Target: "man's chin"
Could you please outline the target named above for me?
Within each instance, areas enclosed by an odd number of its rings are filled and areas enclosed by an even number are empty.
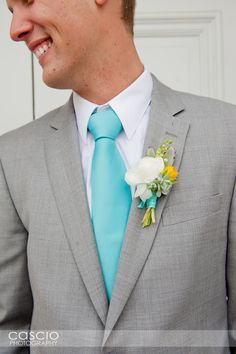
[[[69,83],[66,83],[63,79],[63,82],[60,77],[56,77],[55,75],[43,74],[43,81],[45,84],[47,86],[51,88],[58,89],[70,89]]]

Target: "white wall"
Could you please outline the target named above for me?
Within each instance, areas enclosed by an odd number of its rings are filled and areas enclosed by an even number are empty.
[[[234,38],[236,34],[236,0],[138,0],[135,31],[136,36],[135,41],[142,60],[148,69],[156,74],[161,81],[174,88],[181,90],[225,100],[236,104],[236,47]],[[31,56],[23,44],[11,42],[8,35],[11,16],[3,0],[0,4],[0,45],[1,49],[0,66],[0,91],[1,95],[0,116],[0,134],[24,124],[54,108],[62,104],[68,99],[70,92],[50,89],[42,83],[40,67],[35,59],[32,66]]]
[[[31,60],[31,56],[27,51],[23,44],[15,43],[10,40],[9,33],[9,27],[11,16],[6,6],[5,1],[0,1],[0,49],[1,47],[0,63],[0,134],[20,126],[32,120],[33,116],[32,89]]]

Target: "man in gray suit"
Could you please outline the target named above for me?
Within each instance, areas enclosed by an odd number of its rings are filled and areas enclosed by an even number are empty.
[[[134,0],[7,0],[8,7],[13,14],[11,29],[12,40],[23,41],[36,56],[43,70],[43,80],[48,86],[61,89],[72,89],[73,93],[68,103],[37,120],[2,136],[0,140],[0,322],[1,336],[0,353],[71,353],[112,353],[121,354],[134,353],[145,354],[158,353],[236,354],[236,202],[235,187],[236,165],[235,143],[236,129],[236,106],[218,101],[172,90],[161,83],[143,67],[133,43],[133,26]],[[176,154],[175,165],[180,175],[168,196],[163,196],[158,200],[155,224],[142,228],[143,209],[137,208],[138,202],[132,189],[132,203],[123,203],[122,207],[127,209],[127,221],[123,234],[119,232],[119,246],[109,244],[120,225],[111,227],[110,234],[104,230],[121,215],[105,205],[103,211],[107,218],[101,233],[108,245],[99,245],[94,217],[103,207],[103,199],[94,208],[93,198],[99,188],[91,183],[94,171],[91,165],[97,146],[88,124],[94,112],[100,114],[110,108],[120,118],[122,129],[112,148],[118,150],[127,169],[131,167],[146,153],[148,147],[156,148],[168,139],[172,139]],[[40,346],[20,347],[25,331],[31,340],[42,338]],[[113,246],[118,255],[117,267],[110,263],[104,266],[104,253],[107,257]],[[50,342],[45,345],[46,334],[57,340],[55,349]],[[115,277],[113,284],[107,273],[111,268]]]

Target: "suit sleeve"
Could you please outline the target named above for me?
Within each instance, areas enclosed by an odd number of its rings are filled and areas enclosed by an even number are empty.
[[[1,336],[4,336],[4,341],[0,340],[0,354],[29,353],[29,348],[25,347],[19,347],[10,345],[6,346],[6,339],[8,339],[8,331],[14,330],[19,331],[25,331],[29,329],[32,315],[33,304],[27,266],[27,253],[26,251],[28,234],[19,217],[12,201],[4,174],[2,164],[0,159],[0,330]],[[4,347],[2,346],[4,342]]]
[[[227,266],[227,275],[228,309],[228,320],[229,336],[231,351],[232,354],[236,354],[236,188],[234,185],[234,191],[232,200],[231,204],[229,221],[228,228],[228,243]]]

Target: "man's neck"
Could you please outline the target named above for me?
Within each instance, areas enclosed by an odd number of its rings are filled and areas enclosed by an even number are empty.
[[[124,90],[142,74],[144,70],[144,66],[140,60],[136,50],[134,46],[128,45],[125,50],[121,50],[120,46],[118,46],[117,50],[103,51],[111,54],[106,56],[98,55],[97,57],[102,59],[92,62],[90,66],[81,71],[79,79],[79,86],[74,88],[74,91],[84,98],[99,105],[101,105],[107,102]]]

